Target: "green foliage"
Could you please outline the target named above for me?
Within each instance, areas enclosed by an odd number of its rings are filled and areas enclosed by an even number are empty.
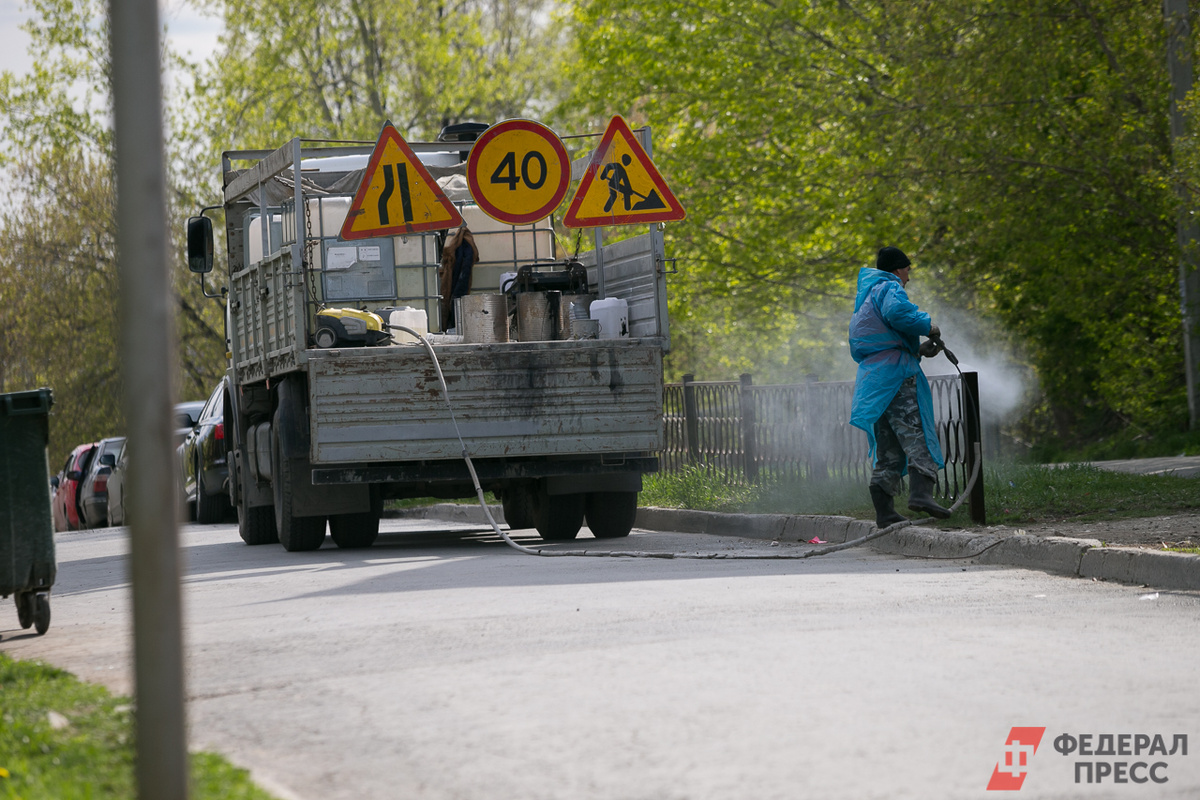
[[[221,45],[198,95],[204,99],[208,131],[218,148],[276,147],[292,137],[375,140],[384,121],[390,120],[405,137],[431,141],[444,125],[468,120],[491,121],[528,114],[537,103],[553,96],[561,80],[555,56],[562,49],[557,30],[546,24],[544,0],[506,0],[497,3],[468,0],[437,4],[408,0],[355,0],[341,4],[310,0],[209,0],[208,6],[220,14],[226,26]]]
[[[102,797],[132,797],[136,794],[134,774],[135,746],[129,699],[112,697],[104,688],[82,683],[68,673],[41,663],[16,661],[0,653],[0,681],[4,701],[0,714],[0,798],[55,798],[59,800],[79,800]],[[249,800],[270,800],[269,796],[250,782],[247,773],[213,754],[201,753],[191,756],[192,797]]]
[[[50,430],[50,447],[54,466],[76,444],[113,435],[120,430],[122,383],[113,348],[118,336],[119,281],[115,261],[115,213],[112,180],[106,164],[95,158],[64,164],[55,160],[24,171],[27,205],[0,216],[0,346],[0,386],[6,391],[48,386],[56,392]]]
[[[0,75],[0,165],[8,166],[9,201],[0,214],[0,393],[48,386],[55,390],[50,446],[52,464],[57,465],[75,444],[124,433],[119,337],[120,279],[117,261],[112,131],[108,122],[111,96],[106,3],[99,0],[34,0],[27,26],[37,66],[29,76]],[[185,269],[181,242],[171,249],[180,256],[164,267],[172,270],[179,344],[176,394],[188,399],[204,399],[224,368],[223,316],[218,306],[202,297],[197,280]],[[183,231],[182,214],[196,207],[186,181],[176,177],[171,193],[172,233]]]
[[[30,36],[29,54],[34,58],[33,74],[18,78],[9,73],[0,73],[0,118],[5,119],[0,138],[0,165],[29,162],[30,156],[49,151],[59,158],[77,157],[83,152],[109,154],[112,144],[111,130],[104,121],[110,109],[108,87],[110,71],[107,19],[107,3],[103,0],[26,0],[28,18],[23,27]]]
[[[1030,460],[1036,463],[1052,463],[1117,460],[1171,456],[1189,456],[1200,455],[1200,432],[1190,431],[1171,431],[1154,433],[1130,427],[1114,429],[1101,437],[1077,447],[1065,448],[1057,440],[1049,439],[1036,443],[1030,451]]]
[[[599,116],[618,110],[656,126],[656,160],[689,211],[688,220],[673,228],[682,273],[671,286],[675,344],[670,369],[715,379],[750,370],[767,377],[808,372],[834,377],[847,358],[827,337],[843,338],[855,271],[883,244],[898,244],[913,256],[926,289],[939,291],[945,303],[996,319],[1021,341],[1038,373],[1052,433],[1071,437],[1119,424],[1176,427],[1186,418],[1166,106],[1162,8],[1129,0],[1037,0],[1027,3],[975,1],[748,4],[725,0],[648,4],[625,0],[579,2],[572,21],[580,56],[572,65],[575,113]]]

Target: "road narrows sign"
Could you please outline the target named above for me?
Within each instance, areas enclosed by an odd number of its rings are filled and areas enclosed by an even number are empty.
[[[532,120],[514,119],[501,122],[488,128],[475,142],[468,157],[467,178],[472,197],[483,211],[497,221],[515,225],[535,222],[549,216],[561,203],[566,194],[570,180],[570,159],[560,139],[550,128]]]
[[[662,222],[684,220],[685,211],[623,118],[614,115],[595,150],[563,220],[565,226],[572,228],[595,227],[608,225]]]
[[[425,231],[453,228],[463,224],[461,215],[393,125],[389,122],[384,125],[340,232],[341,240],[352,240],[394,235],[404,235]]]

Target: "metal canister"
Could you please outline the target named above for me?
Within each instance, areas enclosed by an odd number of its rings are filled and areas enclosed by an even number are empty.
[[[507,302],[505,295],[499,294],[478,294],[459,297],[459,311],[460,317],[456,319],[456,324],[463,336],[463,341],[470,343],[501,343],[509,341]]]
[[[550,301],[547,292],[531,291],[517,294],[517,324],[518,340],[524,342],[547,341],[554,338],[554,321],[550,311]]]

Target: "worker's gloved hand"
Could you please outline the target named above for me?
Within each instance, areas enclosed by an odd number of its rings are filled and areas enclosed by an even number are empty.
[[[919,346],[919,352],[920,356],[926,358],[931,358],[937,355],[942,350],[942,346],[940,340],[929,339]]]
[[[936,325],[931,323],[930,330],[928,334],[929,338],[940,338],[940,329]]]

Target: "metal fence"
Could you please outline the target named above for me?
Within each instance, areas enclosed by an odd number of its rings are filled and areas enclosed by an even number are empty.
[[[695,465],[731,483],[795,480],[825,481],[836,479],[866,483],[872,470],[865,432],[848,425],[854,382],[839,382],[754,386],[750,375],[742,375],[740,381],[701,382],[685,375],[682,383],[665,386],[664,405],[666,449],[659,455],[662,471],[677,472]],[[938,491],[941,497],[954,501],[966,490],[977,453],[981,453],[978,377],[973,371],[959,375],[930,377],[935,423],[946,464],[938,477]],[[972,520],[985,522],[982,478],[972,488],[969,504]]]

